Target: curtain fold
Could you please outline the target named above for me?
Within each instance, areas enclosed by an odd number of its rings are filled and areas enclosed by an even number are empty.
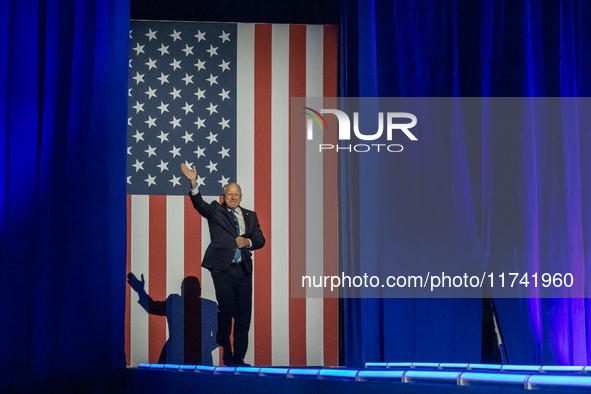
[[[481,109],[461,105],[453,110],[454,123],[448,130],[420,135],[417,152],[398,157],[341,155],[341,224],[344,270],[368,259],[385,258],[393,242],[397,248],[392,267],[420,258],[437,258],[444,264],[460,261],[476,263],[489,271],[499,267],[527,272],[572,272],[576,280],[585,281],[589,256],[589,141],[584,101],[563,99],[555,109],[538,102],[514,109],[521,129],[498,130],[498,112],[485,101]],[[449,97],[561,97],[585,96],[589,89],[589,56],[584,49],[591,36],[585,20],[590,14],[590,5],[576,1],[549,3],[481,1],[468,3],[449,0],[435,4],[423,1],[380,1],[361,0],[348,2],[343,8],[343,46],[358,45],[360,57],[346,56],[340,90],[342,96]],[[481,299],[345,300],[345,364],[358,366],[368,361],[438,361],[475,362],[491,359],[481,352]],[[588,327],[591,309],[586,299],[494,299],[510,363],[584,365],[590,363]],[[389,205],[387,212],[376,215],[377,205]],[[402,243],[395,240],[405,232],[414,234]],[[481,115],[466,117],[466,111],[476,111]]]
[[[44,387],[52,382],[75,386],[94,376],[99,387],[113,383],[104,376],[122,376],[125,366],[124,331],[126,234],[125,156],[129,15],[129,2],[112,0],[40,1],[4,0],[2,6],[0,73],[0,129],[3,153],[1,194],[0,297],[7,321],[0,326],[0,364],[2,387]]]

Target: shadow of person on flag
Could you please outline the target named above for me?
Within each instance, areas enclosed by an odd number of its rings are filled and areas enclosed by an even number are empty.
[[[215,338],[217,330],[217,303],[201,297],[201,287],[199,279],[193,276],[186,277],[181,283],[181,294],[170,294],[165,301],[155,301],[145,292],[145,281],[142,273],[140,281],[131,271],[127,276],[127,281],[131,287],[139,296],[138,303],[150,314],[160,316],[166,316],[168,324],[169,337],[161,352],[158,363],[194,365],[213,365],[212,351],[218,347]]]

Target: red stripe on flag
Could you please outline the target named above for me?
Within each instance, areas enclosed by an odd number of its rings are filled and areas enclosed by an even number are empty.
[[[149,254],[150,258],[149,265],[149,294],[154,301],[161,301],[165,300],[167,296],[166,289],[166,196],[149,196]],[[166,339],[166,317],[149,314],[149,363],[157,363]]]
[[[184,277],[191,276],[197,277],[201,284],[201,260],[202,238],[202,232],[201,217],[193,206],[189,196],[185,196],[184,203]]]
[[[130,366],[131,348],[131,287],[128,285],[126,285],[126,302],[125,325],[125,341],[126,365]],[[131,195],[127,195],[127,253],[126,272],[129,273],[131,272]]]
[[[323,81],[323,97],[337,97],[338,89],[337,83],[338,79],[338,26],[324,26],[324,52],[323,56],[324,60]]]
[[[334,276],[338,275],[338,191],[338,156],[336,151],[328,150],[323,153],[323,185],[324,205],[323,210],[324,232],[324,275]],[[336,26],[324,26],[324,44],[323,97],[336,97],[332,99],[324,99],[325,108],[337,108],[337,54],[338,30]],[[338,299],[332,295],[324,299],[324,322],[323,326],[324,332],[324,366],[338,366]],[[330,124],[327,129],[335,131],[323,133],[323,143],[337,146],[338,142],[336,131],[337,126],[336,117],[329,117]],[[327,295],[331,292],[327,290]]]
[[[255,162],[254,183],[256,192],[255,201],[255,209],[267,243],[264,248],[256,252],[255,261],[254,295],[255,359],[255,365],[271,365],[272,361],[271,308],[271,248],[272,243],[271,230],[271,167],[272,95],[271,77],[272,57],[272,24],[256,24],[255,29],[255,87],[254,92],[255,108],[255,147],[254,158]]]
[[[305,138],[299,135],[294,135],[295,130],[291,130],[291,108],[290,111],[290,260],[290,289],[289,312],[289,364],[295,366],[303,366],[307,365],[306,344],[306,298],[291,298],[291,278],[300,278],[305,275],[306,251],[305,241],[306,237],[306,170]],[[291,25],[289,36],[289,97],[306,97],[306,25]]]

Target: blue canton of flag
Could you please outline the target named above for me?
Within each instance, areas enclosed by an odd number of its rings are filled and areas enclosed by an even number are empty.
[[[185,195],[188,191],[188,182],[180,170],[181,163],[186,163],[189,167],[196,166],[200,191],[204,195],[221,195],[224,184],[236,181],[236,68],[237,50],[236,39],[237,25],[227,23],[204,23],[131,21],[129,73],[127,173],[127,194],[173,195]]]

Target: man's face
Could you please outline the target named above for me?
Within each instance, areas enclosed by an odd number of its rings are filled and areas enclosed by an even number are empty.
[[[242,199],[241,190],[239,186],[235,184],[230,184],[227,188],[224,194],[224,201],[230,209],[236,209],[239,205]]]

